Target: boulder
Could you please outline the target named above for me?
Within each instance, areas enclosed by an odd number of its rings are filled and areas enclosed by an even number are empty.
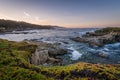
[[[66,49],[62,49],[62,48],[57,47],[55,48],[50,48],[48,49],[48,53],[50,56],[54,56],[66,54],[67,52],[67,50]]]
[[[48,61],[50,61],[52,63],[59,62],[62,60],[58,59],[57,59],[50,57],[49,56]]]
[[[42,50],[36,49],[35,53],[31,55],[33,56],[32,57],[31,60],[32,58],[31,63],[36,65],[45,63],[48,59],[49,55],[48,54],[48,50]]]
[[[45,43],[41,43],[38,45],[40,49],[44,49],[48,50],[48,52],[49,56],[53,57],[58,55],[62,55],[67,53],[67,49],[61,48],[59,45],[59,44],[54,43],[56,44]]]
[[[111,33],[103,35],[102,36],[97,34],[97,37],[94,32],[94,36],[92,32],[91,34],[89,33],[88,33],[85,35],[81,38],[82,37],[71,38],[71,40],[78,42],[87,43],[91,46],[94,47],[92,46],[97,46],[101,47],[105,45],[103,44],[108,44],[118,42],[120,42],[120,33]]]
[[[30,60],[32,64],[39,65],[41,65],[45,63],[50,63],[54,64],[56,62],[60,62],[61,60],[62,59],[57,59],[58,56],[62,55],[67,53],[67,50],[62,48],[55,44],[51,44],[42,42],[38,42],[34,44],[37,44],[38,47],[37,48],[35,52],[35,53],[32,54],[31,60]]]
[[[109,58],[108,55],[102,52],[101,51],[98,55],[103,58],[107,58],[105,59]]]

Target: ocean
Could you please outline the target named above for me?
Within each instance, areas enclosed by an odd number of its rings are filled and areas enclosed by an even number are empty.
[[[86,43],[75,42],[70,39],[70,38],[79,37],[80,37],[87,32],[93,32],[98,29],[94,28],[74,28],[74,29],[72,28],[68,29],[70,28],[64,29],[66,28],[62,28],[60,29],[48,29],[34,30],[18,31],[14,31],[10,33],[2,34],[0,34],[0,38],[2,39],[6,39],[12,41],[17,41],[17,42],[26,40],[41,41],[49,43],[60,43],[60,46],[64,48],[68,49],[68,54],[66,54],[62,56],[61,55],[63,65],[66,64],[70,64],[78,62],[82,62],[99,63],[111,64],[118,63],[119,65],[120,61],[120,43],[109,44],[105,45],[102,47],[91,47]],[[103,53],[106,57],[107,55],[107,58],[103,57],[100,56],[100,53]]]

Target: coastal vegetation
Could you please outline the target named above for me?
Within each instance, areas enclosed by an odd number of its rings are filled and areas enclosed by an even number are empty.
[[[9,32],[19,30],[19,31],[24,30],[38,29],[52,29],[56,27],[59,27],[57,26],[43,25],[41,25],[33,24],[21,21],[17,21],[9,20],[0,19],[0,32]]]
[[[113,32],[120,33],[120,28],[118,27],[106,27],[108,28],[99,29],[101,30],[96,30],[95,33],[100,33],[98,34],[103,33],[109,34],[107,33]]]
[[[32,54],[34,53],[37,46],[34,44],[30,44],[26,42],[16,42],[0,39],[0,80],[119,80],[120,78],[120,65],[118,64],[113,64],[115,65],[109,64],[97,64],[87,63],[81,62],[69,65],[63,66],[43,66],[31,64],[29,60]]]
[[[120,0],[0,0],[0,80],[120,80]]]

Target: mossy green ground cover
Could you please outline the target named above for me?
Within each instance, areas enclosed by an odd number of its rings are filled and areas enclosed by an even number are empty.
[[[120,33],[120,28],[118,27],[107,27],[109,28],[105,28],[98,30],[96,30],[95,33],[107,33],[107,34],[111,32],[115,32]]]
[[[83,62],[70,65],[64,66],[49,66],[45,67],[37,65],[30,64],[29,60],[32,54],[34,53],[37,46],[33,44],[29,44],[25,42],[16,42],[4,40],[0,39],[0,80],[89,80],[120,80],[120,65],[118,64],[114,65],[106,64],[97,64],[85,63]]]

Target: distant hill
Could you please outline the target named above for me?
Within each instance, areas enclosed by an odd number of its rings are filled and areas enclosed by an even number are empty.
[[[58,27],[59,28],[58,26],[42,25],[33,24],[21,21],[17,21],[9,20],[0,19],[0,32],[8,32],[9,31],[10,32],[16,30],[25,30],[38,29],[53,29]]]

